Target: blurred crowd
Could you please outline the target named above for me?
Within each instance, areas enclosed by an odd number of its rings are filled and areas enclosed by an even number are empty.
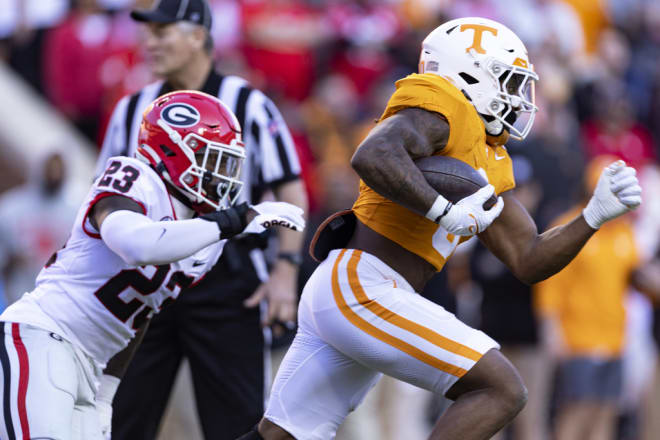
[[[526,44],[540,80],[534,90],[539,111],[530,136],[523,142],[510,141],[508,147],[514,158],[519,197],[543,230],[580,205],[589,184],[587,165],[603,156],[623,159],[638,170],[644,191],[644,204],[640,212],[626,220],[630,233],[612,234],[611,246],[602,243],[585,254],[618,267],[623,280],[616,291],[591,302],[599,287],[584,288],[583,308],[601,307],[576,328],[617,328],[620,332],[607,340],[609,352],[594,339],[590,346],[572,350],[566,315],[574,311],[559,299],[568,289],[549,285],[533,288],[517,284],[486,250],[469,244],[424,292],[498,340],[523,373],[534,396],[519,427],[506,435],[514,439],[573,438],[653,439],[660,429],[648,414],[660,407],[655,344],[660,336],[660,313],[655,313],[655,300],[634,290],[628,282],[632,274],[649,278],[660,276],[655,262],[660,238],[660,173],[657,167],[660,142],[660,1],[648,0],[209,0],[213,13],[214,55],[221,73],[242,75],[269,95],[281,109],[296,141],[310,195],[310,234],[327,214],[350,207],[357,194],[357,178],[348,165],[353,151],[381,113],[397,79],[416,71],[421,40],[436,26],[449,19],[467,16],[488,17],[509,26]],[[153,0],[0,0],[0,59],[98,146],[110,113],[118,99],[153,80],[139,51],[141,28],[127,15],[132,8],[148,8]],[[0,206],[0,242],[0,263],[5,287],[35,271],[62,242],[61,221],[68,222],[75,207],[58,198],[58,181],[66,172],[66,164],[44,157],[42,172],[22,172],[0,161],[0,190],[15,185],[23,179],[35,194],[23,197],[25,186],[2,195]],[[585,352],[598,358],[621,357],[623,364],[623,388],[610,412],[616,423],[613,436],[559,436],[562,414],[561,377],[555,378],[552,365]],[[386,416],[413,391],[389,384],[372,406],[383,432],[378,438],[403,438],[414,423],[410,416]],[[25,233],[31,212],[38,212],[42,233]],[[618,263],[623,248],[634,250],[635,257]],[[310,274],[314,263],[306,261],[300,277]],[[444,403],[436,401],[430,408],[441,409]],[[4,297],[11,302],[20,291]],[[29,143],[21,147],[29,155]]]

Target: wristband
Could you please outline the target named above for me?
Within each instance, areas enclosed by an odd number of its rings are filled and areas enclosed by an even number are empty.
[[[453,204],[441,195],[438,195],[433,204],[429,210],[426,214],[425,217],[436,223],[438,223],[449,211],[453,205]]]
[[[450,210],[453,206],[453,204],[454,203],[448,202],[442,214],[436,218],[435,222],[439,224],[442,218],[446,215],[447,215]]]
[[[247,203],[243,203],[233,207],[210,213],[201,215],[200,218],[217,223],[220,230],[220,239],[228,239],[242,232],[247,225],[247,221],[246,217],[249,207]]]
[[[592,205],[591,199],[587,206],[583,209],[582,214],[585,220],[589,227],[595,230],[599,230],[604,222],[598,218],[598,215],[594,211],[595,209]]]
[[[302,256],[300,254],[291,252],[280,252],[277,256],[278,259],[282,259],[295,266],[299,266],[302,264],[303,260]]]

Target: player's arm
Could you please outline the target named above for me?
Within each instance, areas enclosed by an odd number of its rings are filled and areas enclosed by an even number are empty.
[[[351,166],[368,186],[386,198],[425,216],[438,197],[438,192],[431,187],[413,161],[419,158],[430,156],[446,147],[449,136],[449,125],[442,115],[417,108],[409,108],[400,111],[394,115],[382,121],[372,129],[351,158]]]
[[[574,258],[587,241],[597,231],[589,226],[581,215],[564,225],[553,228],[543,233],[539,234],[535,223],[526,210],[514,196],[508,192],[501,195],[504,199],[504,208],[501,214],[483,233],[479,234],[480,239],[491,252],[507,265],[514,275],[523,282],[530,284],[538,282],[558,272]]]
[[[443,115],[417,108],[407,108],[384,120],[377,125],[360,145],[351,159],[351,165],[363,181],[371,188],[386,198],[422,215],[439,224],[450,233],[457,235],[472,235],[476,232],[486,229],[502,210],[503,201],[501,197],[490,210],[484,210],[483,203],[494,194],[493,185],[488,185],[457,203],[453,204],[431,187],[413,161],[419,158],[430,156],[442,150],[447,144],[449,137],[449,125]]]
[[[106,197],[95,203],[89,219],[97,229],[106,245],[130,265],[136,266],[165,264],[185,258],[218,241],[230,238],[242,232],[259,232],[274,225],[282,226],[301,231],[305,224],[300,208],[283,203],[269,202],[250,207],[245,204],[204,215],[199,218],[173,221],[154,221],[145,215],[140,205],[131,199],[119,195]]]
[[[641,189],[635,176],[635,170],[618,161],[605,168],[600,177],[593,195],[588,204],[581,214],[568,223],[539,234],[535,223],[519,202],[510,194],[505,194],[505,207],[500,215],[485,232],[478,236],[490,250],[507,265],[520,280],[529,284],[538,282],[558,272],[570,262],[601,225],[637,207],[641,202]]]
[[[631,276],[631,285],[639,291],[645,294],[656,303],[660,303],[660,259],[656,258],[644,264],[640,267],[634,270]]]
[[[302,179],[297,179],[282,184],[273,189],[276,199],[279,201],[286,202],[299,207],[307,212],[307,195]],[[278,232],[278,237],[280,241],[279,246],[279,252],[284,253],[299,254],[303,246],[304,236],[297,234],[293,231],[286,229],[280,229]]]
[[[135,266],[165,264],[182,259],[220,240],[222,234],[217,223],[204,220],[200,218],[177,221],[154,221],[145,215],[140,205],[131,199],[121,196],[108,196],[98,201],[93,208],[90,218],[92,225],[96,227],[106,245],[123,259],[126,263]]]

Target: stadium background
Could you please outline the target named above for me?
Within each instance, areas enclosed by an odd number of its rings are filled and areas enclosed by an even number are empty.
[[[655,255],[659,220],[657,205],[656,165],[660,149],[660,7],[658,0],[358,0],[209,0],[213,13],[214,54],[221,72],[245,77],[268,94],[279,106],[294,136],[304,167],[304,178],[310,193],[310,233],[327,214],[350,206],[357,192],[357,178],[348,165],[352,152],[379,115],[397,79],[415,71],[421,41],[430,30],[447,19],[465,16],[485,16],[511,27],[526,44],[540,79],[535,90],[540,111],[531,134],[523,143],[509,142],[509,149],[515,158],[517,178],[536,183],[540,200],[535,217],[541,229],[578,202],[585,164],[602,153],[621,157],[641,171],[646,205],[636,219],[646,256]],[[67,181],[61,197],[73,210],[91,182],[94,160],[112,106],[124,94],[136,90],[151,80],[138,48],[141,29],[127,15],[132,7],[149,7],[152,0],[0,0],[0,191],[36,185],[45,156],[54,151],[65,158]],[[644,414],[653,407],[655,358],[653,342],[653,303],[633,294],[635,306],[629,309],[629,340],[649,342],[641,348],[631,349],[636,379],[621,404],[620,438],[643,438],[643,430],[659,431],[646,425]],[[368,402],[340,438],[377,438],[363,434],[380,428],[388,432],[378,438],[399,438],[396,424],[421,426],[410,420],[434,407],[423,394],[395,383]],[[460,267],[433,281],[431,293],[466,320],[478,325],[480,297],[460,283]],[[36,261],[62,245],[48,238],[49,220],[46,216],[38,226],[42,240],[20,244],[13,249]],[[161,438],[178,438],[172,433],[181,428],[191,440],[196,430],[170,416]],[[5,251],[0,252],[4,280],[16,266]],[[300,277],[302,282],[314,265],[307,260]],[[26,223],[35,208],[15,223]],[[4,197],[0,205],[16,203]]]

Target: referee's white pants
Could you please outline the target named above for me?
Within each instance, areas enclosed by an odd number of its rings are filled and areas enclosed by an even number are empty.
[[[0,322],[3,335],[0,347],[0,439],[5,440],[26,440],[30,439],[51,440],[101,440],[102,436],[94,400],[100,371],[82,351],[58,335],[30,325],[8,322]]]
[[[342,249],[332,251],[326,260],[316,269],[304,289],[299,307],[299,327],[298,332],[277,373],[265,416],[300,440],[325,440],[334,438],[338,427],[347,415],[359,404],[383,373],[436,393],[443,394],[491,348],[499,348],[498,344],[485,334],[466,325],[440,306],[418,295],[402,277],[379,259],[362,251]]]

